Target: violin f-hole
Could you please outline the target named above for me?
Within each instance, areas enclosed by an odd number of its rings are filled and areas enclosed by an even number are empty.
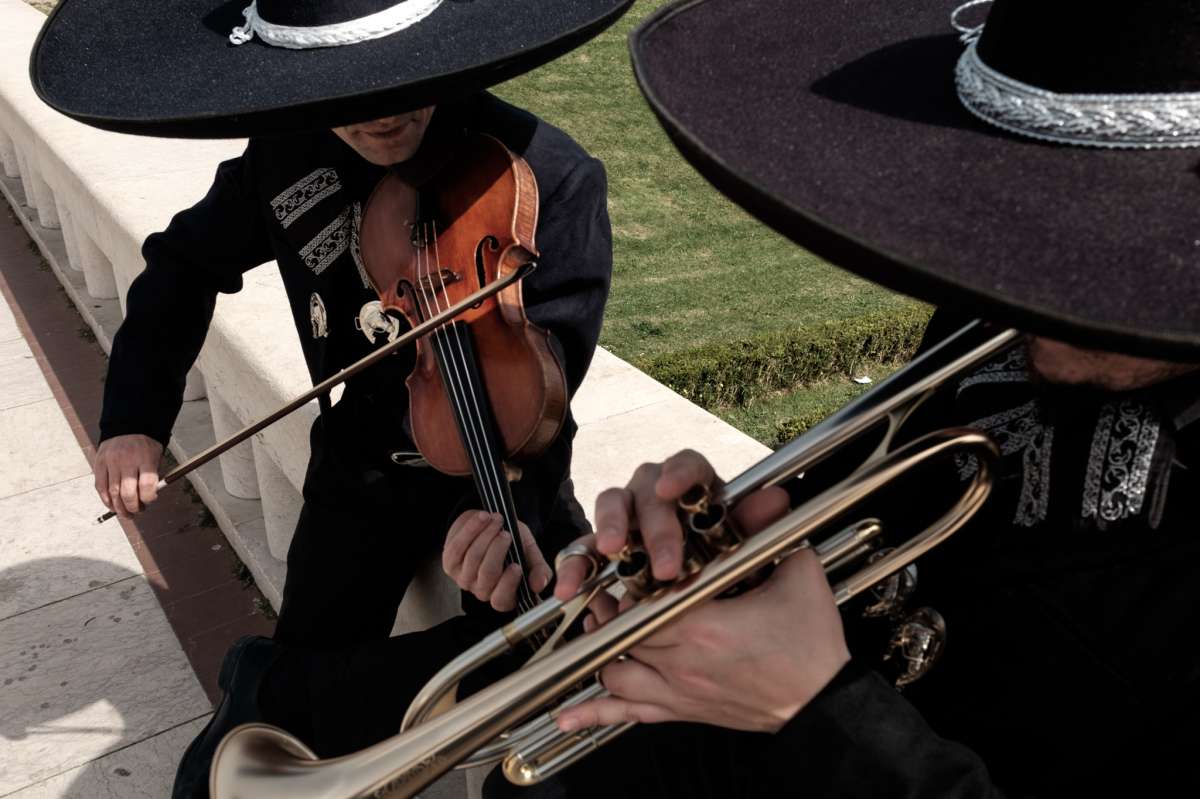
[[[478,285],[484,285],[488,282],[484,260],[483,253],[485,247],[492,252],[498,251],[500,246],[498,239],[494,236],[489,235],[480,240],[477,245],[475,251],[475,266],[477,274]]]

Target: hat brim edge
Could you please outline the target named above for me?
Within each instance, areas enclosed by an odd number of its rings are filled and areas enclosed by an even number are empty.
[[[549,63],[593,38],[619,20],[632,6],[634,0],[624,0],[609,14],[579,27],[519,57],[483,65],[467,71],[431,76],[419,82],[362,93],[321,99],[306,103],[263,110],[255,113],[234,115],[217,113],[166,119],[147,119],[101,116],[79,113],[58,105],[43,92],[37,73],[38,57],[44,37],[54,18],[69,0],[64,0],[51,12],[34,42],[29,61],[29,76],[36,95],[48,106],[72,119],[98,129],[134,135],[186,139],[221,139],[284,135],[331,128],[379,118],[381,106],[386,106],[389,113],[401,113],[446,101],[494,86]],[[392,103],[390,98],[401,95],[405,101]],[[322,121],[314,125],[313,115]],[[335,106],[339,107],[332,113],[328,110]]]
[[[696,137],[669,110],[653,88],[638,51],[654,28],[674,15],[708,0],[681,0],[652,12],[629,36],[629,51],[635,80],[658,121],[684,159],[718,191],[767,226],[831,264],[892,290],[934,305],[968,301],[980,304],[978,317],[1030,333],[1058,339],[1089,348],[1109,349],[1139,356],[1197,360],[1200,356],[1200,342],[1193,336],[1163,332],[1151,334],[1133,328],[1098,325],[1088,319],[1013,301],[1000,294],[954,283],[903,256],[878,247],[754,184]]]

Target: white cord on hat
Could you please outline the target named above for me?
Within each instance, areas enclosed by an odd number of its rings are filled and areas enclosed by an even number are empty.
[[[240,45],[249,41],[256,35],[267,44],[292,49],[303,49],[346,45],[383,37],[414,25],[429,15],[441,4],[443,0],[403,0],[395,5],[361,18],[319,26],[289,26],[268,22],[258,15],[255,1],[242,11],[246,24],[234,28],[228,38],[233,45]]]
[[[993,2],[993,0],[969,0],[969,1],[955,8],[951,15],[951,26],[961,33],[960,39],[964,44],[968,44],[976,40],[982,32],[984,24],[982,23],[976,26],[966,26],[959,23],[958,18],[961,13],[969,8]]]

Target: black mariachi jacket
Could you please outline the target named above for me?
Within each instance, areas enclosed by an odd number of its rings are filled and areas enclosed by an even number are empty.
[[[277,260],[313,382],[325,379],[386,341],[386,333],[364,329],[360,311],[376,296],[368,286],[358,251],[357,226],[364,203],[384,170],[367,163],[329,131],[283,138],[250,140],[244,155],[221,164],[206,198],[175,216],[166,230],[149,237],[142,250],[148,267],[129,287],[126,317],[114,340],[101,423],[101,439],[138,432],[166,443],[181,405],[185,378],[203,343],[218,292],[231,293],[241,289],[243,272],[267,261]],[[579,387],[596,347],[611,275],[611,240],[603,166],[560,130],[489,95],[437,108],[425,141],[469,129],[493,135],[528,161],[539,184],[538,269],[525,280],[523,293],[529,320],[551,331],[553,345],[562,359],[571,395]],[[367,443],[331,442],[314,428],[314,444],[353,449],[350,460],[372,459],[394,449],[414,448],[402,430],[407,399],[404,383],[414,358],[412,349],[354,379],[332,415],[323,407],[322,418],[341,417],[346,438],[368,435]],[[551,475],[566,477],[575,425],[569,417],[563,434],[541,461]]]
[[[926,410],[924,428],[964,423],[990,432],[1003,452],[995,489],[979,516],[919,563],[920,587],[910,607],[932,606],[946,618],[947,636],[943,658],[922,678],[899,693],[869,667],[878,658],[855,648],[855,620],[846,621],[854,661],[762,749],[765,785],[752,795],[951,797],[1159,795],[1195,795],[1200,775],[1192,759],[1200,739],[1195,723],[1200,706],[1200,535],[1196,514],[1200,499],[1200,378],[1193,375],[1126,396],[1052,389],[1029,382],[1023,351],[1013,351],[962,380],[940,406]],[[941,513],[948,506],[933,483],[926,494]],[[960,479],[974,471],[971,461],[958,461],[952,468]],[[934,324],[927,341],[949,332],[953,326]]]

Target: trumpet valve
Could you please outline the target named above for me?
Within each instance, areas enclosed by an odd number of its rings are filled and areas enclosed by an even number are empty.
[[[916,589],[918,580],[918,569],[916,563],[910,563],[903,569],[896,572],[870,589],[869,594],[874,601],[862,610],[862,615],[867,618],[898,617],[903,611]],[[867,563],[872,563],[888,555],[894,550],[890,548],[873,553]]]
[[[707,487],[701,484],[695,484],[690,488],[676,501],[680,511],[686,514],[702,513],[707,510],[709,503],[709,491]]]
[[[687,518],[687,526],[690,532],[699,538],[709,552],[713,555],[730,550],[740,542],[741,538],[734,529],[728,517],[725,506],[719,503],[709,503],[704,511],[690,513]]]
[[[652,575],[649,557],[645,551],[639,547],[628,547],[617,557],[617,576],[627,592],[635,599],[643,598],[653,592],[658,586]]]
[[[894,679],[894,686],[899,689],[923,677],[939,659],[945,647],[946,625],[944,618],[935,609],[923,607],[908,615],[896,629],[888,645],[888,650],[884,657],[884,662],[892,666],[897,675]]]

